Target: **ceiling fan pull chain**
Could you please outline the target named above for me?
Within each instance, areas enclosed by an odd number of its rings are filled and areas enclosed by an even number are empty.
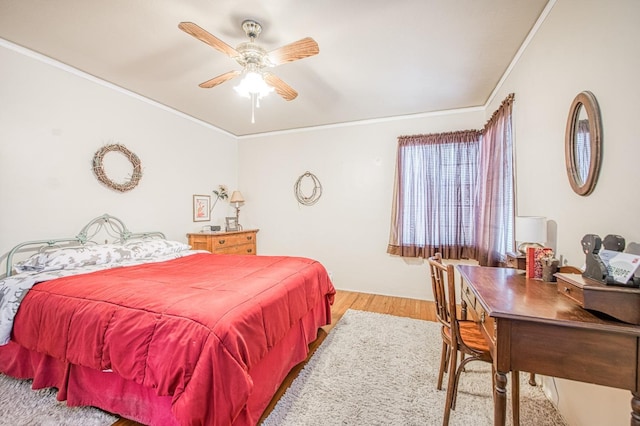
[[[252,108],[251,123],[254,124],[255,122],[255,106],[257,102],[256,95],[257,94],[253,93],[251,94],[252,100],[251,98]]]

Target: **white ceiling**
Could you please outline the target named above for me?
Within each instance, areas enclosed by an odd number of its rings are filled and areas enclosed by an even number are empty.
[[[267,132],[424,113],[484,105],[547,4],[548,0],[373,0],[365,1],[325,0],[308,1],[278,0],[0,0],[0,37],[177,110],[238,136]],[[262,100],[252,125],[250,100],[238,96],[232,89],[240,80],[232,80],[210,89],[201,89],[198,84],[227,71],[241,69],[234,60],[178,29],[178,22],[194,22],[233,47],[248,40],[240,26],[244,19],[256,19],[264,28],[257,41],[268,51],[308,36],[316,40],[321,51],[318,55],[276,67],[271,71],[300,93],[295,100],[287,102],[274,93]]]

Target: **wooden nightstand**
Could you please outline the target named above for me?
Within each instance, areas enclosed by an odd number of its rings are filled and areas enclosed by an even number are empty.
[[[506,262],[505,266],[511,268],[523,270],[526,270],[526,256],[518,252],[507,252],[506,255]]]
[[[195,250],[206,250],[218,254],[237,254],[253,255],[257,254],[257,248],[256,235],[259,230],[256,229],[252,230],[247,230],[227,232],[209,232],[191,233],[187,234],[189,245]]]

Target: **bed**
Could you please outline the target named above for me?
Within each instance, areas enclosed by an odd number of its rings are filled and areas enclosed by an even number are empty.
[[[7,277],[0,281],[0,372],[13,377],[33,379],[33,388],[58,387],[58,399],[72,406],[90,405],[138,422],[151,425],[251,425],[256,423],[290,369],[308,356],[308,344],[316,339],[318,328],[331,322],[330,310],[335,290],[325,269],[319,262],[303,257],[223,255],[191,250],[186,244],[166,240],[160,232],[132,234],[120,220],[108,214],[90,221],[75,238],[37,241],[19,244],[7,255]],[[105,232],[115,238],[102,241],[97,236]],[[37,246],[37,252],[27,257],[26,251]],[[14,263],[14,257],[20,254],[26,259]]]

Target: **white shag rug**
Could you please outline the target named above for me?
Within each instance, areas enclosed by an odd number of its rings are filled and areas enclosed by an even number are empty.
[[[442,425],[447,380],[440,392],[436,389],[441,347],[440,327],[437,323],[363,311],[348,310],[332,330],[263,423],[264,426],[391,425]],[[493,413],[491,369],[489,364],[475,361],[468,364],[460,379],[456,409],[451,412],[450,425],[470,426],[493,425]],[[520,417],[522,425],[548,426],[567,425],[540,388],[528,385],[528,374],[521,373],[520,398]],[[508,397],[508,420],[511,424],[511,398]]]
[[[56,401],[57,388],[49,388],[35,390],[31,389],[32,380],[19,380],[0,374],[0,425],[23,426],[27,425],[40,426],[97,426],[110,425],[117,421],[117,417],[92,407],[68,407],[65,402]]]

